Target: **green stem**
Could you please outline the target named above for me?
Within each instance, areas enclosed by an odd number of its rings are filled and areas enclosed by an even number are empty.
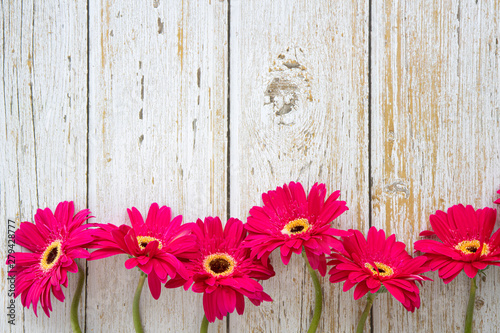
[[[137,287],[134,297],[133,304],[133,320],[136,333],[142,333],[144,332],[141,321],[139,307],[140,298],[142,290],[145,280],[147,276],[145,273],[141,272],[140,278]]]
[[[204,315],[200,329],[200,333],[207,333],[208,329],[209,322],[208,321],[205,315]]]
[[[356,332],[359,333],[363,333],[364,328],[366,320],[369,314],[374,300],[376,296],[376,294],[374,294],[368,293],[367,298],[367,303],[358,323]]]
[[[475,300],[475,295],[477,287],[476,282],[476,278],[475,276],[472,280],[471,278],[471,284],[469,297],[466,316],[465,323],[464,333],[471,333],[472,331],[473,316]]]
[[[71,306],[70,315],[70,320],[72,329],[74,333],[81,333],[81,331],[78,319],[78,308],[85,280],[85,275],[82,268],[78,264],[78,282],[73,299]]]
[[[310,326],[307,333],[315,333],[317,329],[321,317],[322,307],[322,294],[321,285],[317,275],[315,271],[311,266],[308,260],[304,249],[302,255],[307,265],[310,274],[314,284],[315,290],[315,306],[313,318],[311,322]]]

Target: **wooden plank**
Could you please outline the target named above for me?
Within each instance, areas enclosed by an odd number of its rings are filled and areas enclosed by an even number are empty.
[[[2,23],[4,34],[12,38],[2,38],[3,88],[0,92],[2,94],[1,131],[2,142],[1,149],[2,157],[0,165],[1,169],[1,184],[0,231],[2,235],[0,242],[0,251],[2,259],[7,257],[7,238],[3,235],[7,235],[8,225],[8,219],[15,221],[17,228],[21,220],[31,219],[37,205],[36,180],[36,172],[33,166],[35,158],[32,119],[31,120],[30,86],[31,76],[27,62],[28,56],[32,54],[31,46],[30,19],[33,13],[29,11],[23,16],[21,1],[9,6],[2,2]],[[23,332],[25,313],[19,297],[15,301],[15,325],[9,325],[6,316],[2,316],[0,323],[0,330],[7,332]],[[2,284],[0,284],[0,299],[2,308],[6,309],[12,298],[8,296],[7,286],[10,290],[10,282],[4,284],[7,280],[7,270],[4,265],[0,265]],[[33,313],[27,313],[28,321],[35,317]],[[23,25],[21,20],[22,16],[27,23]],[[22,175],[24,183],[18,178]],[[20,251],[18,245],[15,250]]]
[[[54,210],[59,201],[74,200],[77,209],[85,208],[87,185],[86,177],[87,165],[87,116],[86,112],[87,98],[87,52],[86,45],[87,15],[86,6],[75,3],[62,6],[41,1],[16,1],[7,3],[2,1],[2,23],[4,34],[2,49],[3,79],[1,121],[1,135],[4,140],[2,145],[1,180],[2,194],[0,216],[1,234],[6,235],[7,219],[14,219],[17,225],[22,221],[32,221],[38,207],[49,207]],[[16,302],[16,326],[8,325],[5,314],[0,321],[0,331],[20,332],[25,331],[70,331],[69,313],[71,301],[77,282],[76,274],[69,274],[70,284],[64,292],[66,300],[63,304],[52,297],[53,311],[50,318],[46,317],[39,306],[37,319],[32,310],[23,310],[20,300]],[[9,299],[2,283],[0,292],[1,304],[5,308]],[[4,259],[6,249],[6,238],[2,236],[0,242],[0,251]],[[79,314],[80,318],[84,318],[86,304],[82,301]],[[6,271],[3,265],[1,271],[2,281],[6,280]],[[82,330],[86,324],[81,320]]]
[[[317,1],[313,2],[291,1],[272,1],[263,6],[260,2],[244,1],[231,1],[230,48],[230,99],[231,103],[230,124],[230,215],[244,219],[252,205],[261,205],[261,194],[291,181],[301,181],[308,189],[316,182],[325,182],[330,193],[339,189],[350,210],[334,223],[335,227],[368,229],[368,113],[367,109],[368,83],[368,7],[367,1],[347,2]],[[244,316],[230,315],[230,328],[231,332],[305,332],[312,318],[314,303],[312,282],[301,258],[295,255],[287,267],[282,264],[278,253],[273,253],[271,259],[276,271],[276,277],[262,283],[275,302],[255,307],[248,301]],[[342,293],[340,285],[331,285],[325,277],[322,282],[325,297],[323,314],[319,332],[337,332],[352,331],[361,312],[359,304],[354,302],[352,292]]]
[[[227,2],[187,1],[178,2],[152,1],[146,3],[125,1],[90,1],[90,87],[89,202],[99,221],[118,225],[129,222],[125,208],[136,206],[145,216],[152,201],[172,207],[174,215],[184,214],[184,222],[217,214],[226,219],[227,127]],[[90,262],[87,319],[89,330],[99,332],[133,332],[131,313],[132,300],[139,276],[138,270],[125,270],[126,255]],[[203,316],[201,296],[190,291],[163,289],[159,301],[153,300],[146,283],[141,300],[141,310],[145,331],[193,332],[198,330]],[[225,332],[226,321],[210,325],[210,331]]]
[[[372,87],[372,149],[373,189],[372,203],[374,225],[396,235],[411,248],[420,231],[429,228],[429,215],[458,203],[471,204],[477,208],[491,206],[500,182],[498,167],[500,163],[500,83],[499,50],[500,26],[498,1],[396,1],[373,2]],[[435,282],[426,284],[422,290],[422,308],[411,315],[399,303],[386,295],[377,298],[374,307],[374,331],[443,332],[462,331],[470,281],[462,274],[446,287],[435,273],[430,273]],[[497,310],[499,303],[495,290],[500,281],[494,267],[488,273],[486,281],[480,283],[476,298],[475,331],[496,331],[500,329]]]

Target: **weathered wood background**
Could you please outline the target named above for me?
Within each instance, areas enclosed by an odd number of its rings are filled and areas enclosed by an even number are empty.
[[[500,0],[414,1],[279,1],[157,0],[139,1],[111,0],[70,1],[2,0],[2,79],[0,123],[0,235],[7,235],[7,219],[31,222],[38,207],[53,207],[62,200],[74,200],[78,209],[89,207],[99,222],[128,223],[126,208],[135,206],[145,214],[151,202],[169,205],[188,222],[208,215],[233,216],[245,220],[250,207],[260,203],[261,193],[291,180],[302,182],[308,187],[317,181],[326,183],[329,191],[340,190],[350,209],[335,223],[340,227],[367,230],[371,224],[395,234],[411,248],[420,231],[429,227],[428,215],[457,203],[492,207],[500,181]],[[278,276],[262,284],[275,301],[256,308],[248,302],[244,316],[233,315],[210,326],[210,332],[305,332],[310,321],[314,304],[312,284],[301,259],[296,255],[285,268],[276,253],[272,258]],[[424,284],[421,309],[412,314],[386,294],[376,299],[367,332],[453,332],[462,330],[469,284],[464,274],[445,287],[435,272],[428,275],[436,281]],[[131,303],[139,272],[124,269],[124,257],[120,256],[85,264],[88,275],[80,311],[81,324],[87,332],[132,332]],[[146,286],[140,304],[146,331],[197,332],[203,315],[200,295],[180,290],[163,290],[161,298],[155,302]],[[340,285],[332,285],[324,278],[325,300],[320,332],[348,332],[353,330],[365,302],[354,302],[352,292],[342,293]],[[16,300],[16,326],[9,325],[5,314],[0,317],[0,332],[69,332],[69,302],[55,301],[51,319],[24,309]],[[478,332],[500,332],[500,273],[495,267],[479,285],[476,301],[475,327]],[[8,303],[6,267],[1,267],[0,304],[3,314]],[[73,275],[65,293],[69,301],[77,282]],[[1,260],[7,258],[6,236],[0,240]]]

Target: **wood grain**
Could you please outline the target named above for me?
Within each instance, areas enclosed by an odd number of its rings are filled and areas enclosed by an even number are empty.
[[[252,205],[261,205],[261,193],[293,180],[302,182],[309,189],[315,181],[326,183],[329,192],[339,189],[350,210],[333,223],[336,227],[368,230],[369,221],[405,242],[411,252],[420,231],[429,228],[429,215],[459,203],[493,207],[500,181],[500,1],[371,1],[240,1],[155,1],[91,0],[87,3],[23,0],[2,2],[2,55],[3,72],[0,111],[0,234],[7,234],[7,220],[32,221],[38,207],[53,208],[62,200],[74,200],[78,210],[88,205],[100,223],[129,223],[125,208],[135,206],[145,215],[152,201],[169,206],[187,222],[210,215],[231,216],[245,220]],[[286,267],[276,252],[271,258],[278,276],[262,283],[275,302],[255,307],[248,301],[244,315],[230,314],[229,319],[210,324],[210,332],[304,332],[310,323],[314,304],[312,283],[301,258],[295,255]],[[372,332],[449,332],[462,331],[470,281],[462,274],[446,287],[433,272],[422,290],[422,308],[411,314],[389,295],[379,296],[374,302]],[[89,332],[132,332],[131,303],[139,273],[124,268],[125,255],[88,263],[88,282],[80,309],[81,327]],[[200,294],[165,289],[157,302],[145,286],[140,306],[146,331],[197,332],[203,315]],[[0,316],[0,332],[69,332],[69,309],[77,277],[71,274],[64,304],[53,298],[54,310],[50,319],[41,312],[38,319],[16,299],[16,326],[8,325],[6,315]],[[365,303],[324,278],[322,282],[325,296],[320,332],[352,332]],[[475,329],[479,332],[499,332],[498,268],[491,268],[476,294]],[[8,306],[6,266],[1,266],[0,307]],[[7,258],[6,236],[0,238],[0,258]]]
[[[317,182],[326,182],[329,192],[339,189],[351,209],[334,223],[335,227],[367,229],[368,224],[368,105],[368,2],[331,2],[273,1],[264,6],[260,3],[248,1],[231,1],[230,67],[230,99],[231,103],[230,124],[230,187],[231,215],[244,219],[252,205],[261,205],[260,194],[290,181],[301,181],[307,189]],[[248,301],[244,316],[230,315],[230,328],[231,332],[305,332],[310,324],[314,305],[313,286],[302,259],[295,255],[287,267],[283,265],[277,252],[271,258],[277,276],[262,283],[275,302],[255,307]],[[324,309],[319,332],[352,331],[360,310],[351,293],[342,293],[339,285],[331,285],[325,277],[322,281],[325,296]]]
[[[90,77],[89,203],[101,223],[130,224],[126,212],[127,207],[136,206],[145,216],[152,202],[172,207],[174,215],[184,215],[184,222],[193,221],[197,218],[216,215],[226,218],[227,128],[227,2],[184,1],[180,2],[150,1],[139,4],[126,1],[90,1],[90,66],[92,70]],[[132,298],[139,278],[139,271],[124,269],[125,255],[121,255],[89,263],[89,276],[87,320],[90,330],[98,332],[129,332],[133,330],[131,315]],[[146,284],[141,299],[141,310],[145,331],[192,332],[198,330],[203,316],[201,296],[190,291],[163,289],[159,301],[154,301]],[[209,326],[211,331],[225,332],[225,320]]]
[[[17,1],[7,3],[2,1],[2,22],[4,33],[2,52],[3,76],[1,123],[2,150],[1,177],[1,233],[5,236],[7,219],[14,219],[18,226],[21,221],[32,221],[38,207],[49,207],[54,211],[58,202],[73,199],[78,210],[86,207],[87,179],[86,109],[87,99],[87,51],[86,47],[87,15],[86,6],[74,3],[63,6],[41,1]],[[69,310],[77,280],[76,274],[68,274],[69,286],[64,292],[67,301],[62,303],[52,297],[53,311],[50,319],[38,308],[39,318],[35,317],[32,309],[24,310],[19,299],[16,303],[16,326],[8,325],[4,311],[0,323],[0,330],[5,332],[40,331],[54,332],[71,330],[69,320]],[[4,309],[9,299],[3,282],[0,291],[1,304]],[[80,307],[81,328],[85,330],[85,295]],[[5,258],[6,238],[2,236],[0,243],[1,258]],[[2,282],[6,281],[6,269],[1,266]]]
[[[410,250],[420,231],[430,228],[429,215],[459,203],[470,204],[476,207],[493,206],[492,202],[499,184],[500,144],[499,45],[499,2],[467,1],[434,2],[430,1],[400,2],[385,1],[374,3],[373,11],[372,78],[372,117],[371,121],[373,186],[372,204],[374,225],[397,235],[399,240],[406,242]],[[426,284],[422,291],[422,308],[411,315],[390,296],[385,295],[374,302],[374,331],[443,332],[462,331],[469,288],[469,279],[462,274],[446,287],[434,272],[430,275],[436,282]],[[493,297],[499,282],[497,269],[489,269],[487,281],[480,283],[476,300],[475,331],[498,331],[498,300]]]

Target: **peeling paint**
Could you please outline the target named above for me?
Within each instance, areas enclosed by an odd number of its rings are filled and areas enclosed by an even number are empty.
[[[162,34],[164,29],[164,24],[161,20],[159,16],[157,21],[158,27],[158,34]]]
[[[295,68],[299,68],[301,66],[300,63],[299,63],[295,60],[290,60],[285,62],[284,61],[283,65],[288,68],[291,69]]]
[[[182,1],[181,18],[179,22],[178,23],[177,42],[178,56],[180,60],[180,64],[181,70],[183,69],[184,53],[184,1]]]
[[[141,80],[141,88],[140,92],[141,100],[144,100],[144,75],[142,75]]]
[[[196,144],[196,140],[197,124],[197,119],[195,118],[192,123],[193,135],[193,150]]]
[[[402,180],[398,179],[396,180],[390,184],[386,185],[384,188],[384,192],[388,194],[391,194],[404,193],[406,199],[408,199],[410,194],[410,191],[407,184]]]
[[[265,98],[266,96],[264,104],[273,104],[277,116],[286,114],[292,111],[296,103],[298,98],[297,93],[298,87],[294,84],[287,80],[278,78],[274,78],[272,82],[267,86],[264,94]]]

